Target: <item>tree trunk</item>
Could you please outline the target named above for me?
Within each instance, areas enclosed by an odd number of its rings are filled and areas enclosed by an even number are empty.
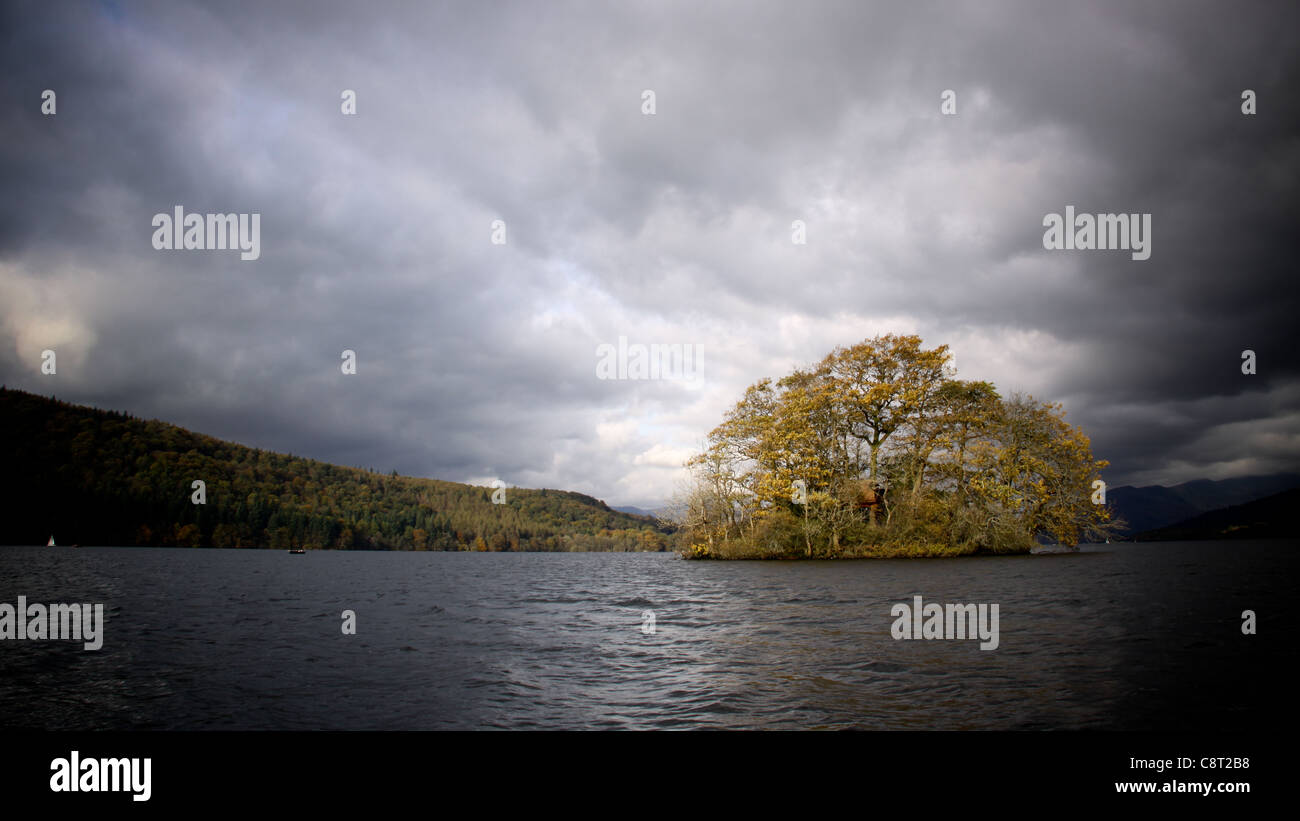
[[[869,442],[870,446],[870,476],[871,486],[873,494],[879,485],[877,478],[879,441],[876,440],[873,431],[873,440]],[[877,523],[876,516],[876,504],[870,504],[868,508],[869,522],[872,527],[875,527]]]
[[[805,499],[804,510],[804,531],[807,557],[811,558],[812,556],[811,544],[808,529],[808,514],[807,509],[808,505]]]

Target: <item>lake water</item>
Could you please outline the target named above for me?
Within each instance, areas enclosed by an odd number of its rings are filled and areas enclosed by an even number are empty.
[[[1288,601],[1297,563],[1295,542],[1201,542],[1086,547],[1078,554],[939,560],[733,563],[684,561],[670,554],[511,554],[234,551],[177,549],[0,547],[0,602],[97,602],[105,604],[104,647],[92,653],[69,641],[0,640],[0,727],[40,729],[242,729],[721,728],[1274,730],[1293,713],[1284,674],[1298,661]],[[890,607],[917,595],[927,602],[999,604],[999,647],[983,652],[977,640],[894,640]],[[1257,612],[1257,636],[1242,635],[1241,612]],[[341,633],[343,610],[356,612],[356,635]],[[654,612],[654,633],[643,632],[645,610]]]

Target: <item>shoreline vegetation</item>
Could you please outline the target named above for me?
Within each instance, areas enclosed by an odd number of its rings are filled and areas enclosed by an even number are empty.
[[[1083,540],[1101,542],[1118,536],[1122,525],[1106,506],[1100,472],[1109,462],[1093,459],[1088,435],[1066,422],[1062,406],[1018,395],[1004,399],[990,382],[957,380],[946,344],[927,351],[918,337],[889,334],[837,349],[812,368],[799,369],[776,381],[767,377],[752,385],[709,436],[706,449],[687,463],[693,475],[689,487],[674,500],[672,517],[684,540],[680,555],[688,559],[789,559],[941,557],[1029,553],[1046,541],[1070,549]]]

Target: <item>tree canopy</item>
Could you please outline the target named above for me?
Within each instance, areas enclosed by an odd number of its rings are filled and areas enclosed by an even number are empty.
[[[1093,503],[1095,482],[1107,462],[1093,459],[1087,434],[1067,423],[1061,406],[1022,396],[1002,397],[990,382],[956,380],[946,345],[925,350],[919,337],[890,334],[834,350],[814,367],[753,384],[709,436],[707,448],[688,463],[694,478],[677,508],[689,542],[687,556],[710,557],[957,555],[981,552],[1025,552],[1043,539],[1073,546],[1083,538],[1103,538],[1113,527],[1107,507]]]

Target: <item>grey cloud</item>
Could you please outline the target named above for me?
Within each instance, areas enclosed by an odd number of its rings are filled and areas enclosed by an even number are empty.
[[[332,461],[455,479],[489,476],[589,490],[615,503],[658,504],[675,482],[657,454],[695,446],[748,383],[872,334],[917,327],[929,344],[955,343],[964,375],[998,374],[1000,386],[1063,401],[1119,484],[1131,477],[1183,478],[1298,467],[1291,238],[1297,201],[1296,7],[1114,2],[1047,7],[1034,3],[592,4],[195,4],[5,5],[0,168],[0,381],[26,389],[164,418],[219,436]],[[221,252],[155,252],[149,245],[151,215],[180,203],[189,211],[262,212],[263,258],[252,264]],[[1153,258],[1136,263],[1120,252],[1054,253],[1041,249],[1042,215],[1064,209],[1153,213]],[[595,346],[624,334],[635,341],[700,343],[707,351],[706,388],[595,380]],[[56,387],[36,374],[31,349],[59,344],[70,354]],[[358,377],[338,373],[343,348],[359,352]],[[341,89],[358,91],[358,116],[339,115]],[[41,89],[58,90],[57,116],[39,114]],[[1243,87],[1260,95],[1255,118],[1238,112]],[[939,115],[939,93],[957,91],[958,116]],[[508,222],[508,245],[489,244],[490,221]],[[808,222],[808,246],[788,242],[793,219]],[[1259,374],[1241,375],[1239,352],[1259,353]],[[643,88],[657,91],[657,115],[639,113]]]

